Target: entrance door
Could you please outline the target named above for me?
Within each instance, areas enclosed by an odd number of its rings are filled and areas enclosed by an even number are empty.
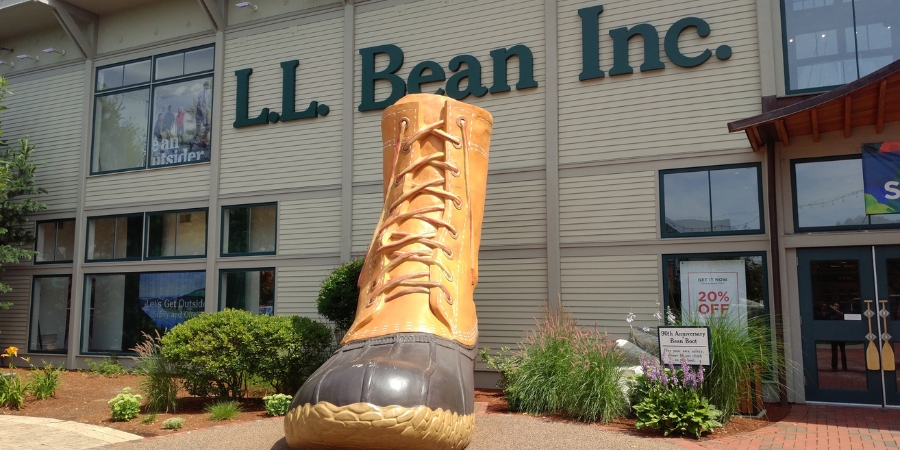
[[[900,345],[895,344],[895,336],[900,338],[900,246],[881,247],[852,247],[798,250],[799,267],[798,272],[803,344],[806,400],[814,401],[885,405],[899,405],[897,366],[894,355],[900,356]]]

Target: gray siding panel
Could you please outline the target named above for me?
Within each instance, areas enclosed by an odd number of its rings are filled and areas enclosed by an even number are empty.
[[[488,184],[484,220],[482,231],[482,245],[489,246],[508,246],[534,244],[543,244],[546,240],[546,184],[544,180],[532,180],[503,183]]]
[[[316,309],[316,301],[322,282],[335,268],[331,266],[303,266],[299,267],[288,267],[278,268],[276,272],[277,296],[275,308],[278,315],[296,315],[321,320]]]
[[[643,239],[655,239],[657,226],[655,173],[651,171],[565,178],[560,180],[560,242],[567,243],[630,240]]]
[[[3,281],[11,286],[12,292],[0,295],[0,302],[13,302],[12,307],[8,310],[0,312],[0,349],[4,349],[10,346],[17,346],[23,354],[27,348],[27,342],[31,297],[31,276],[17,276],[4,276]]]
[[[341,236],[341,212],[340,197],[287,201],[279,202],[279,220],[278,255],[284,255],[332,252],[339,248]]]

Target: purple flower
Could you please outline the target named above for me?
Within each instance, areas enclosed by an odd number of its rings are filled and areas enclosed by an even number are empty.
[[[630,324],[634,321],[636,316],[634,315],[633,310],[629,312],[626,317],[626,322]]]
[[[643,327],[642,330],[643,332],[648,333],[650,330],[650,328],[648,327]]]

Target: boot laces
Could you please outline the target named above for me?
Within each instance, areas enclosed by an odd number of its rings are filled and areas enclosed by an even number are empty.
[[[462,199],[449,191],[448,174],[458,178],[461,172],[459,167],[447,161],[447,155],[444,150],[420,157],[398,172],[397,167],[400,155],[408,153],[415,142],[430,136],[436,136],[450,142],[456,148],[463,148],[464,164],[468,165],[465,118],[461,117],[457,121],[462,133],[461,139],[439,129],[446,121],[441,120],[420,129],[405,139],[402,138],[409,124],[409,118],[400,119],[398,134],[394,151],[391,175],[379,224],[370,244],[365,263],[374,266],[381,257],[386,257],[388,261],[369,285],[364,287],[367,293],[366,307],[371,306],[380,294],[398,287],[403,287],[384,298],[385,302],[413,293],[429,293],[432,288],[441,288],[449,305],[453,300],[449,290],[439,281],[430,279],[430,271],[417,272],[390,278],[380,285],[379,282],[389,271],[406,262],[416,262],[439,267],[448,281],[453,281],[453,274],[445,264],[433,256],[434,249],[440,249],[448,259],[454,259],[453,249],[435,239],[440,228],[446,229],[454,240],[459,237],[459,231],[445,219],[446,213],[441,218],[429,217],[428,213],[447,211],[451,206],[462,210]],[[423,221],[433,226],[435,230],[419,234],[396,231],[392,231],[393,226],[412,219]],[[412,182],[414,173],[428,166],[435,168],[441,176],[433,180],[419,183]],[[421,195],[430,195],[443,200],[440,204],[407,210],[413,199]],[[413,243],[423,244],[427,249],[403,251],[403,247]],[[395,189],[403,189],[407,187],[395,200],[388,204]],[[467,176],[465,180],[467,196],[469,189]],[[376,241],[381,244],[376,248]]]

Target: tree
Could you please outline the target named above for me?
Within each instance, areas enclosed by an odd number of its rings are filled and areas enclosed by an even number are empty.
[[[30,227],[25,227],[29,214],[46,209],[45,205],[30,198],[30,197],[47,191],[34,185],[34,175],[38,165],[31,159],[35,147],[29,144],[28,138],[19,139],[17,146],[9,147],[3,137],[0,127],[0,265],[27,261],[37,253],[29,248],[33,247],[34,237]],[[0,76],[0,102],[2,102],[3,96],[10,92],[5,88],[7,81]],[[11,287],[6,283],[0,282],[0,293],[11,292]],[[9,302],[0,302],[0,310],[9,308]],[[0,103],[0,112],[7,110],[4,104]]]

